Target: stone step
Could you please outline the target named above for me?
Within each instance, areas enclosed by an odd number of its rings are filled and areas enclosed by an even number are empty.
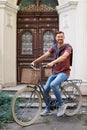
[[[19,91],[17,90],[21,89],[27,85],[23,84],[22,85],[18,85],[13,87],[5,87],[0,89],[0,90],[5,91]],[[80,86],[80,89],[83,96],[87,96],[87,86]],[[32,86],[33,86],[33,85],[32,84]]]
[[[18,85],[14,87],[7,87],[2,89],[2,91],[5,91],[9,93],[11,92],[15,92],[25,87],[27,85],[24,84],[22,85]],[[87,88],[85,86],[84,91],[82,87],[81,86],[80,90],[81,88],[82,96],[82,104],[83,106],[87,106],[87,89],[86,91]],[[32,86],[33,86],[33,85],[32,84]],[[54,95],[53,96],[54,98]]]
[[[15,92],[25,87],[27,85],[16,85],[18,86],[10,87],[4,87],[3,86],[2,91],[12,92],[11,91]]]

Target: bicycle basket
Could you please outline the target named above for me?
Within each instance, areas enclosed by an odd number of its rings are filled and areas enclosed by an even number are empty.
[[[44,73],[45,71],[45,77],[49,77],[52,73],[52,69],[50,68],[45,68]]]
[[[39,69],[37,70],[32,69],[28,68],[23,68],[22,71],[21,83],[26,83],[35,85],[36,83],[37,85],[39,78],[40,80],[41,75],[41,71]]]

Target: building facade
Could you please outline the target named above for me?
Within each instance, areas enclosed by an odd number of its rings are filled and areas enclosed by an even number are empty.
[[[74,52],[73,61],[73,65],[70,78],[75,79],[82,79],[83,81],[83,86],[86,87],[87,85],[87,69],[86,65],[87,61],[86,55],[87,45],[87,8],[87,0],[58,0],[59,5],[55,7],[57,12],[59,16],[59,30],[65,31],[64,32],[66,37],[65,40],[66,42],[71,44],[73,47]],[[16,0],[0,0],[0,85],[3,86],[13,86],[17,85],[17,77],[16,79],[17,73],[16,74],[17,64],[16,59],[17,53],[17,49],[16,45],[17,39],[16,31],[17,25],[17,13],[19,9],[19,7],[17,4],[18,1]]]

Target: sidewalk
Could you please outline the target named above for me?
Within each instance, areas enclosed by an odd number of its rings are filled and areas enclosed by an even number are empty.
[[[30,126],[24,127],[22,127],[16,124],[17,123],[12,123],[8,125],[9,129],[10,130],[40,130],[38,129],[43,130],[87,130],[87,126],[85,126],[81,123],[83,122],[79,120],[76,116],[70,117],[62,116],[64,117],[57,117],[54,113],[54,115],[42,117],[39,118],[37,122]]]
[[[65,116],[65,115],[62,117],[57,117],[55,111],[52,115],[43,117],[40,116],[39,118],[33,125],[25,127],[22,127],[18,125],[14,122],[15,123],[9,123],[8,125],[8,129],[5,130],[40,130],[38,129],[43,130],[87,130],[87,126],[83,125],[83,119],[79,119],[81,118],[81,115],[79,114],[79,118],[78,119],[77,115],[70,117]],[[7,92],[11,91],[15,91],[19,89],[20,89],[26,85],[19,85],[15,87],[3,88],[4,91],[9,91]],[[86,113],[87,115],[87,109],[83,109],[85,108],[86,105],[87,107],[87,95],[86,97],[83,101],[84,107],[81,107],[80,112],[78,113],[81,113],[85,112],[84,114]],[[87,121],[87,116],[86,119]]]

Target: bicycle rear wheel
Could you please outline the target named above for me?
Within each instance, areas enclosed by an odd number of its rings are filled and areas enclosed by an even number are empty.
[[[11,109],[12,109],[12,114],[13,118],[17,124],[21,125],[22,126],[28,126],[34,123],[38,118],[40,114],[42,106],[41,97],[38,91],[34,88],[26,86],[26,87],[22,89],[17,92],[16,93],[14,97],[13,97]]]
[[[82,102],[82,97],[81,92],[78,86],[72,83],[67,84],[66,86],[62,86],[65,87],[62,89],[64,89],[62,93],[62,97],[65,103],[66,105],[67,103],[67,107],[65,113],[67,116],[72,116],[76,114],[77,114],[77,113],[79,110],[81,106]]]

